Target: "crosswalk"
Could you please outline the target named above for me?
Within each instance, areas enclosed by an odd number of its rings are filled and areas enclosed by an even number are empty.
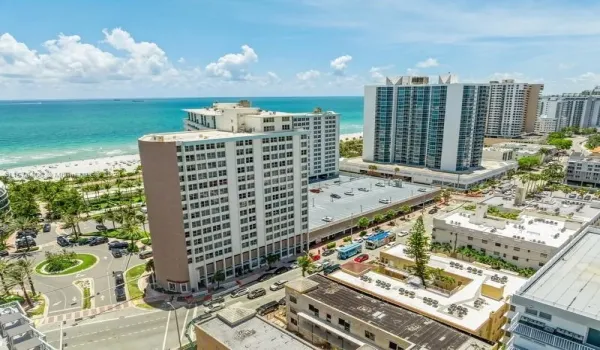
[[[115,305],[107,305],[99,307],[92,309],[83,310],[59,315],[42,318],[35,320],[37,326],[59,322],[68,321],[75,322],[104,313],[116,311],[120,310],[134,306],[134,301],[128,301],[123,303]]]

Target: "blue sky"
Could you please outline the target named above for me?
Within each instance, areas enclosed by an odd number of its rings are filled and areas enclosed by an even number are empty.
[[[600,2],[588,0],[566,1],[505,0],[501,1],[461,0],[455,1],[421,0],[293,0],[115,1],[26,1],[0,0],[0,99],[137,97],[219,96],[361,95],[364,84],[375,83],[387,75],[456,73],[463,82],[510,78],[518,81],[544,83],[546,93],[576,92],[600,84],[600,71],[598,67],[600,28]]]

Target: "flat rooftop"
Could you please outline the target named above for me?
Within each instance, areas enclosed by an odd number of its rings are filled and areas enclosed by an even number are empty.
[[[467,334],[421,315],[367,295],[320,275],[314,275],[308,278],[318,283],[319,287],[305,294],[306,295],[342,312],[375,326],[415,344],[417,349],[469,349],[472,344],[478,345],[480,349],[492,349],[491,345]]]
[[[198,325],[205,332],[225,345],[230,349],[235,350],[259,349],[264,350],[313,350],[313,347],[272,324],[258,317],[253,317],[231,328],[228,324],[217,317],[210,320]]]
[[[522,220],[522,224],[506,224],[504,228],[500,228],[486,223],[488,219],[484,219],[483,223],[479,224],[471,222],[475,213],[471,211],[462,211],[458,212],[453,212],[442,219],[449,225],[454,225],[509,238],[518,238],[525,241],[531,241],[542,242],[541,244],[553,247],[560,247],[578,230],[565,228],[565,221],[557,218],[557,220],[547,219],[541,220],[540,218],[523,213],[519,215],[519,219]],[[498,218],[503,223],[506,221]]]
[[[600,229],[595,227],[589,227],[567,246],[563,249],[548,263],[533,276],[528,283],[519,290],[516,294],[522,297],[537,301],[564,310],[589,317],[595,320],[600,320],[600,248]]]
[[[385,179],[372,177],[340,175],[338,178],[309,184],[308,202],[309,206],[309,232],[331,223],[322,219],[327,218],[335,222],[352,218],[360,218],[364,212],[388,206],[389,204],[378,202],[382,199],[391,200],[392,203],[403,201],[437,190],[432,187],[403,182],[401,188],[393,186]],[[321,188],[321,193],[314,193],[309,190]],[[331,198],[331,194],[340,195],[340,199]],[[368,192],[359,191],[358,188],[367,188]],[[345,192],[352,192],[354,195],[346,195]],[[377,186],[378,183],[383,183],[384,187]],[[424,193],[418,190],[425,189]]]
[[[546,213],[552,216],[557,216],[557,220],[564,220],[568,219],[581,222],[587,222],[600,215],[600,202],[596,201],[590,201],[555,197],[551,197],[547,195],[540,200],[526,200],[525,205],[515,206],[513,197],[499,196],[492,197],[480,203],[495,206],[501,206],[505,208],[537,212],[542,214]]]
[[[156,133],[145,135],[139,138],[140,141],[153,142],[189,142],[207,140],[221,139],[241,137],[257,137],[272,136],[281,133],[292,133],[301,132],[303,131],[288,130],[277,132],[254,132],[250,133],[240,132],[231,132],[214,129],[204,129],[202,130],[175,132],[163,133]]]
[[[321,113],[307,112],[294,113],[264,110],[258,107],[245,107],[235,103],[216,103],[211,107],[188,109],[183,109],[184,112],[196,114],[215,116],[223,115],[227,111],[237,111],[246,116],[262,117],[277,116],[302,116],[309,117],[313,116],[332,115],[338,114],[333,111],[322,111]]]
[[[466,184],[495,175],[496,172],[503,169],[516,169],[518,164],[514,161],[496,161],[483,159],[481,168],[464,173],[460,173],[460,184]],[[430,177],[436,179],[444,179],[447,181],[458,181],[459,173],[446,172],[424,168],[414,167],[397,164],[377,164],[378,170],[386,169],[389,173],[394,174],[394,168],[400,168],[398,175],[405,176],[417,175]],[[364,162],[361,158],[358,157],[354,158],[340,159],[340,167],[357,167],[361,169],[367,170],[369,165],[374,164],[369,162]]]
[[[490,312],[495,312],[505,305],[507,297],[515,293],[527,280],[514,274],[498,270],[488,269],[472,264],[442,256],[431,255],[429,266],[435,268],[442,268],[445,272],[471,280],[449,295],[440,293],[431,289],[425,289],[420,286],[416,277],[411,276],[405,280],[395,279],[382,274],[370,271],[363,275],[371,278],[372,282],[339,270],[328,276],[333,279],[364,291],[369,294],[383,298],[397,305],[417,311],[422,314],[475,333],[489,317]],[[502,299],[498,300],[484,296],[481,291],[484,284],[497,288],[503,288]],[[400,244],[385,251],[386,254],[412,261],[413,260],[404,254],[405,245]],[[468,310],[467,314],[461,317],[448,311],[451,305],[462,306]],[[377,279],[390,284],[390,290],[382,288],[375,283]],[[430,298],[438,302],[437,306],[425,303],[423,298]],[[415,293],[413,297],[399,292],[400,288]],[[400,274],[407,274],[402,271],[387,267],[389,269]],[[484,302],[476,307],[474,302],[479,299]],[[474,269],[481,270],[481,274],[470,272]],[[506,278],[502,284],[498,279]]]

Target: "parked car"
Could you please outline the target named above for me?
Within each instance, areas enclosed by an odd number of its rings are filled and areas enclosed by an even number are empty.
[[[19,249],[23,248],[32,247],[36,246],[37,244],[33,238],[28,236],[15,240],[16,246],[16,248]]]
[[[335,193],[333,193],[330,195],[332,198],[339,199],[341,198],[341,196]]]
[[[344,194],[350,196],[354,196],[354,195],[353,191],[347,191],[345,192],[344,193]]]
[[[569,198],[573,199],[577,197],[577,194],[573,193],[571,194],[569,194],[568,197]]]
[[[108,248],[109,250],[114,249],[124,249],[129,247],[129,242],[119,241],[108,242]]]
[[[141,212],[145,214],[147,213],[147,208],[146,206],[142,206],[140,209]]]
[[[328,256],[335,253],[335,249],[326,249],[322,251],[322,255],[324,256]]]
[[[431,211],[430,209],[428,213],[430,214],[434,214],[437,213],[438,209],[439,208],[435,207],[431,209]]]
[[[24,237],[28,237],[37,238],[37,234],[35,232],[26,230],[27,231],[22,231],[18,232],[16,237],[19,239]]]
[[[9,252],[6,250],[1,250],[0,253],[0,257],[5,257],[9,255]]]
[[[286,280],[280,280],[276,282],[269,287],[271,291],[276,291],[281,289],[284,288],[285,283],[289,282]]]
[[[379,182],[375,184],[377,185],[375,186],[380,187],[385,187],[385,184],[381,182]]]
[[[286,297],[284,297],[280,299],[278,303],[280,305],[285,306],[287,302],[286,299]]]
[[[43,232],[50,232],[51,230],[51,224],[49,223],[45,223],[43,226]]]
[[[116,299],[118,302],[127,300],[126,299],[126,295],[125,291],[124,286],[118,286],[120,287],[116,287],[115,290]]]
[[[380,203],[384,204],[388,204],[391,203],[391,200],[386,198],[382,198],[384,199],[380,199],[379,202]]]
[[[98,237],[94,237],[90,238],[90,240],[89,245],[91,246],[100,245],[98,244],[108,243],[108,238],[106,237],[100,236],[96,236]]]
[[[121,249],[118,249],[114,248],[116,249],[111,249],[111,254],[112,254],[114,258],[121,258],[123,255],[121,251]]]
[[[211,313],[221,310],[224,308],[224,304],[222,303],[212,303],[207,307],[207,311]]]
[[[106,226],[102,224],[99,224],[95,226],[96,230],[99,231],[107,231],[107,227]]]
[[[366,188],[362,187],[357,189],[359,190],[358,191],[364,192],[368,192],[370,191]]]
[[[404,230],[403,231],[399,231],[401,232],[397,234],[400,235],[402,237],[406,236],[410,233],[408,231]]]
[[[273,278],[273,273],[264,273],[264,274],[260,276],[257,280],[258,282],[262,282],[267,280],[271,278],[272,276]]]
[[[313,261],[317,261],[321,259],[321,256],[319,255],[312,255],[312,257],[311,257]]]
[[[322,221],[329,222],[333,221],[333,218],[330,216],[326,216],[322,218]]]
[[[369,259],[369,255],[367,254],[360,254],[353,260],[356,262],[361,263],[368,260]]]
[[[279,309],[279,305],[280,305],[278,301],[272,301],[270,302],[265,304],[256,309],[257,313],[262,316],[263,316],[271,312],[273,312]]]
[[[421,192],[425,192],[428,190],[424,188],[419,188],[418,191]]]
[[[153,254],[152,250],[146,250],[139,253],[138,256],[141,259],[145,259],[153,256]]]
[[[284,273],[290,270],[290,268],[286,266],[281,266],[283,267],[280,267],[276,269],[275,268],[274,274],[276,275]]]
[[[299,267],[298,263],[295,262],[289,265],[290,269],[295,269]]]
[[[320,263],[324,266],[322,267],[326,267],[333,264],[333,262],[329,259],[325,259]]]
[[[58,237],[57,238],[57,244],[62,247],[70,246],[71,244],[67,238],[65,237],[67,236],[60,236]]]
[[[266,295],[266,290],[263,288],[258,288],[249,292],[247,296],[248,299],[253,299]]]
[[[354,243],[361,243],[363,242],[363,238],[357,237],[359,238],[355,238],[351,241]]]
[[[314,263],[312,266],[311,272],[314,273],[314,272],[318,272],[322,271],[324,267],[323,264],[319,263]]]
[[[231,292],[230,296],[233,298],[236,298],[245,295],[249,293],[249,290],[246,288],[239,288],[241,289],[237,289]]]
[[[213,304],[222,303],[226,302],[223,296],[219,296],[217,297],[212,297],[212,299],[210,299],[204,302],[203,305],[203,306],[208,307]]]

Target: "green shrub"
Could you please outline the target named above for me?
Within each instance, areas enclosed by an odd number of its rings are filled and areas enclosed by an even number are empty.
[[[343,240],[345,242],[349,242],[353,239],[350,237],[344,237]]]
[[[62,271],[67,269],[77,264],[75,252],[68,252],[64,250],[58,253],[46,252],[45,256],[46,258],[46,265],[45,270],[50,273]]]
[[[361,231],[359,235],[361,236],[359,237],[363,237],[367,235],[367,231]]]
[[[152,245],[152,242],[150,238],[143,238],[142,240],[141,238],[141,243],[145,244],[146,245]]]
[[[88,309],[91,308],[91,300],[90,293],[90,289],[91,288],[85,287],[83,291],[83,304],[82,308],[84,309]]]
[[[129,243],[129,245],[127,249],[128,252],[133,253],[139,252],[139,250],[138,246],[134,243]]]
[[[330,242],[332,243],[328,243],[326,246],[327,249],[332,249],[336,247],[336,242]]]

